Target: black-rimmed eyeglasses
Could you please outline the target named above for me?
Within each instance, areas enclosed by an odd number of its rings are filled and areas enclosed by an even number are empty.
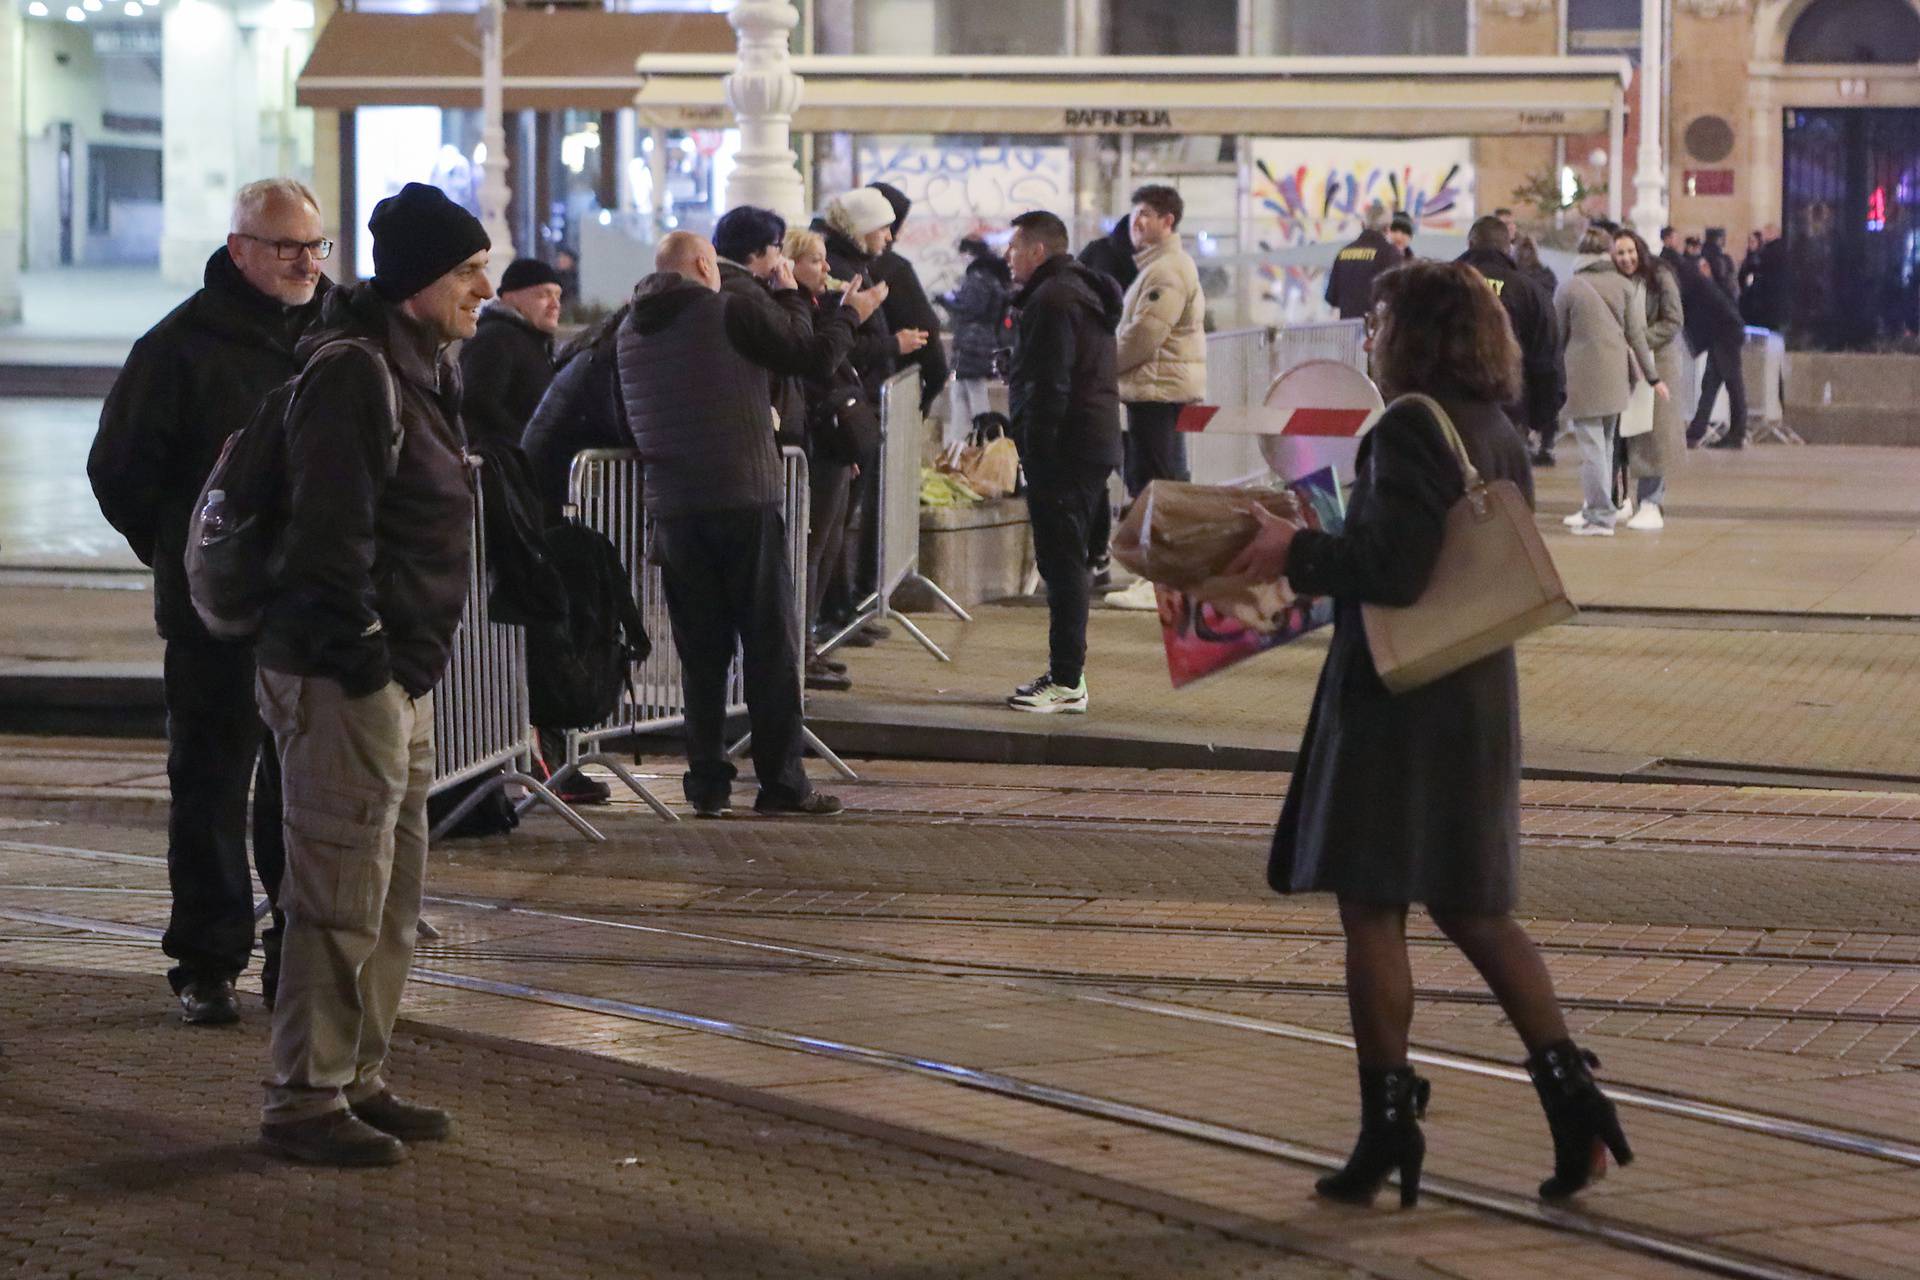
[[[316,260],[325,260],[329,258],[334,246],[334,240],[323,238],[311,241],[271,240],[246,233],[238,233],[242,238],[273,247],[278,259],[284,261],[295,261],[305,254],[309,254]]]

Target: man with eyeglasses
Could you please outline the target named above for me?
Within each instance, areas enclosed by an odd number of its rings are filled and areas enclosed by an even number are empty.
[[[240,1017],[233,983],[251,959],[255,922],[247,856],[248,784],[258,765],[253,824],[254,865],[275,900],[284,861],[278,769],[255,704],[253,646],[210,637],[190,602],[183,561],[187,528],[195,500],[226,438],[246,424],[268,392],[298,372],[295,343],[318,317],[328,284],[320,269],[332,250],[314,194],[297,180],[272,179],[249,184],[236,195],[229,237],[205,265],[204,286],[136,342],[105,404],[87,470],[102,512],[154,574],[155,623],[166,642],[164,664],[171,800],[167,854],[173,906],[162,949],[175,963],[167,974],[186,1023],[227,1024]],[[283,920],[277,909],[264,939],[263,995],[273,1003]]]

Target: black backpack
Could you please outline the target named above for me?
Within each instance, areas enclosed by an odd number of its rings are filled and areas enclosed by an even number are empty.
[[[559,620],[532,622],[527,627],[530,709],[533,722],[545,730],[585,728],[602,723],[618,708],[621,691],[631,686],[631,665],[647,660],[651,644],[630,588],[628,572],[612,543],[603,534],[571,521],[546,530],[546,553],[566,586],[567,610]]]
[[[210,634],[221,639],[249,639],[258,632],[270,589],[268,562],[285,520],[286,458],[285,421],[303,379],[328,356],[357,348],[375,361],[383,376],[390,433],[384,478],[392,479],[404,441],[394,374],[381,348],[369,339],[341,338],[326,343],[315,351],[299,374],[271,390],[245,426],[228,437],[194,504],[183,557],[191,602]],[[209,494],[221,492],[222,528],[207,528]]]

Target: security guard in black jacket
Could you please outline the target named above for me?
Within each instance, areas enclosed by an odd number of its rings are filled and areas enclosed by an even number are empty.
[[[167,714],[171,803],[167,855],[173,906],[161,949],[176,962],[167,975],[188,1023],[224,1024],[240,1017],[232,981],[247,967],[254,940],[254,907],[247,860],[248,785],[259,761],[253,825],[255,867],[276,900],[284,862],[278,771],[255,705],[253,646],[211,638],[190,602],[182,556],[195,500],[226,438],[246,425],[265,396],[299,370],[294,344],[317,318],[329,285],[319,266],[331,251],[314,194],[293,179],[251,183],[237,194],[228,242],[207,260],[203,287],[136,342],[106,401],[88,461],[88,476],[103,514],[154,573],[155,619],[165,645],[163,685]],[[283,920],[277,910],[265,940],[264,993],[273,1000]]]
[[[1341,249],[1329,274],[1324,300],[1339,311],[1341,319],[1362,318],[1372,306],[1372,282],[1379,273],[1404,263],[1406,257],[1387,237],[1386,232],[1391,223],[1391,216],[1384,205],[1376,202],[1367,211],[1364,230],[1353,242]]]
[[[1510,253],[1510,233],[1500,218],[1489,216],[1478,219],[1469,229],[1468,250],[1458,261],[1474,267],[1493,287],[1507,313],[1522,353],[1523,401],[1508,408],[1508,416],[1522,432],[1538,432],[1544,449],[1550,450],[1560,407],[1565,402],[1565,373],[1552,297],[1535,281],[1519,269]]]

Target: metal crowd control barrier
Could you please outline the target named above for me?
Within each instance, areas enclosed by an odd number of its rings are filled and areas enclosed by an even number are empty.
[[[920,374],[917,366],[910,366],[883,383],[881,401],[882,445],[876,505],[880,522],[878,590],[857,606],[854,619],[819,648],[822,653],[830,652],[865,624],[892,617],[939,661],[950,661],[949,656],[908,617],[891,607],[892,593],[910,580],[924,586],[962,621],[972,621],[970,614],[934,582],[919,572],[921,455],[924,430],[920,406]]]
[[[1217,331],[1206,336],[1206,403],[1224,408],[1243,408],[1262,404],[1275,377],[1273,332],[1264,327]],[[1185,436],[1191,480],[1205,484],[1245,485],[1262,479],[1269,473],[1256,436],[1203,434]]]
[[[453,640],[447,672],[434,694],[435,766],[430,795],[484,775],[486,780],[432,828],[430,838],[439,838],[491,793],[512,783],[525,787],[530,793],[520,806],[522,812],[536,802],[547,804],[583,834],[597,841],[605,838],[528,771],[533,749],[527,678],[527,649],[524,629],[491,621],[488,611],[489,575],[486,556],[484,493],[478,482],[480,462],[475,460],[470,475],[474,489],[473,542],[468,591],[461,622]]]
[[[685,722],[685,697],[681,663],[673,637],[660,570],[650,562],[651,538],[644,516],[642,465],[634,450],[588,450],[576,455],[570,468],[568,504],[574,519],[606,536],[619,553],[653,647],[648,660],[634,667],[632,683],[613,714],[599,725],[566,733],[567,759],[555,773],[556,780],[578,773],[584,764],[603,765],[661,818],[675,822],[679,819],[616,755],[599,748],[609,740],[680,727]],[[788,521],[788,560],[796,585],[794,626],[799,630],[801,663],[805,661],[804,626],[807,526],[810,507],[805,459],[800,450],[785,450],[785,509]],[[725,708],[729,715],[746,711],[742,665],[737,652],[728,671]],[[834,768],[851,779],[853,772],[808,728],[804,740]]]
[[[809,464],[804,450],[792,446],[782,449],[784,472],[784,497],[783,512],[787,542],[787,556],[794,593],[793,632],[800,663],[801,692],[803,711],[805,703],[805,669],[808,650],[809,544],[811,537],[811,497]],[[803,722],[803,741],[832,768],[848,780],[857,780],[858,775]],[[748,751],[752,742],[750,732],[731,747],[729,754],[736,757]]]
[[[1274,378],[1306,361],[1316,359],[1336,360],[1363,373],[1368,373],[1364,322],[1361,318],[1311,324],[1286,326],[1276,331],[1271,369]],[[1257,403],[1265,399],[1263,390]]]

